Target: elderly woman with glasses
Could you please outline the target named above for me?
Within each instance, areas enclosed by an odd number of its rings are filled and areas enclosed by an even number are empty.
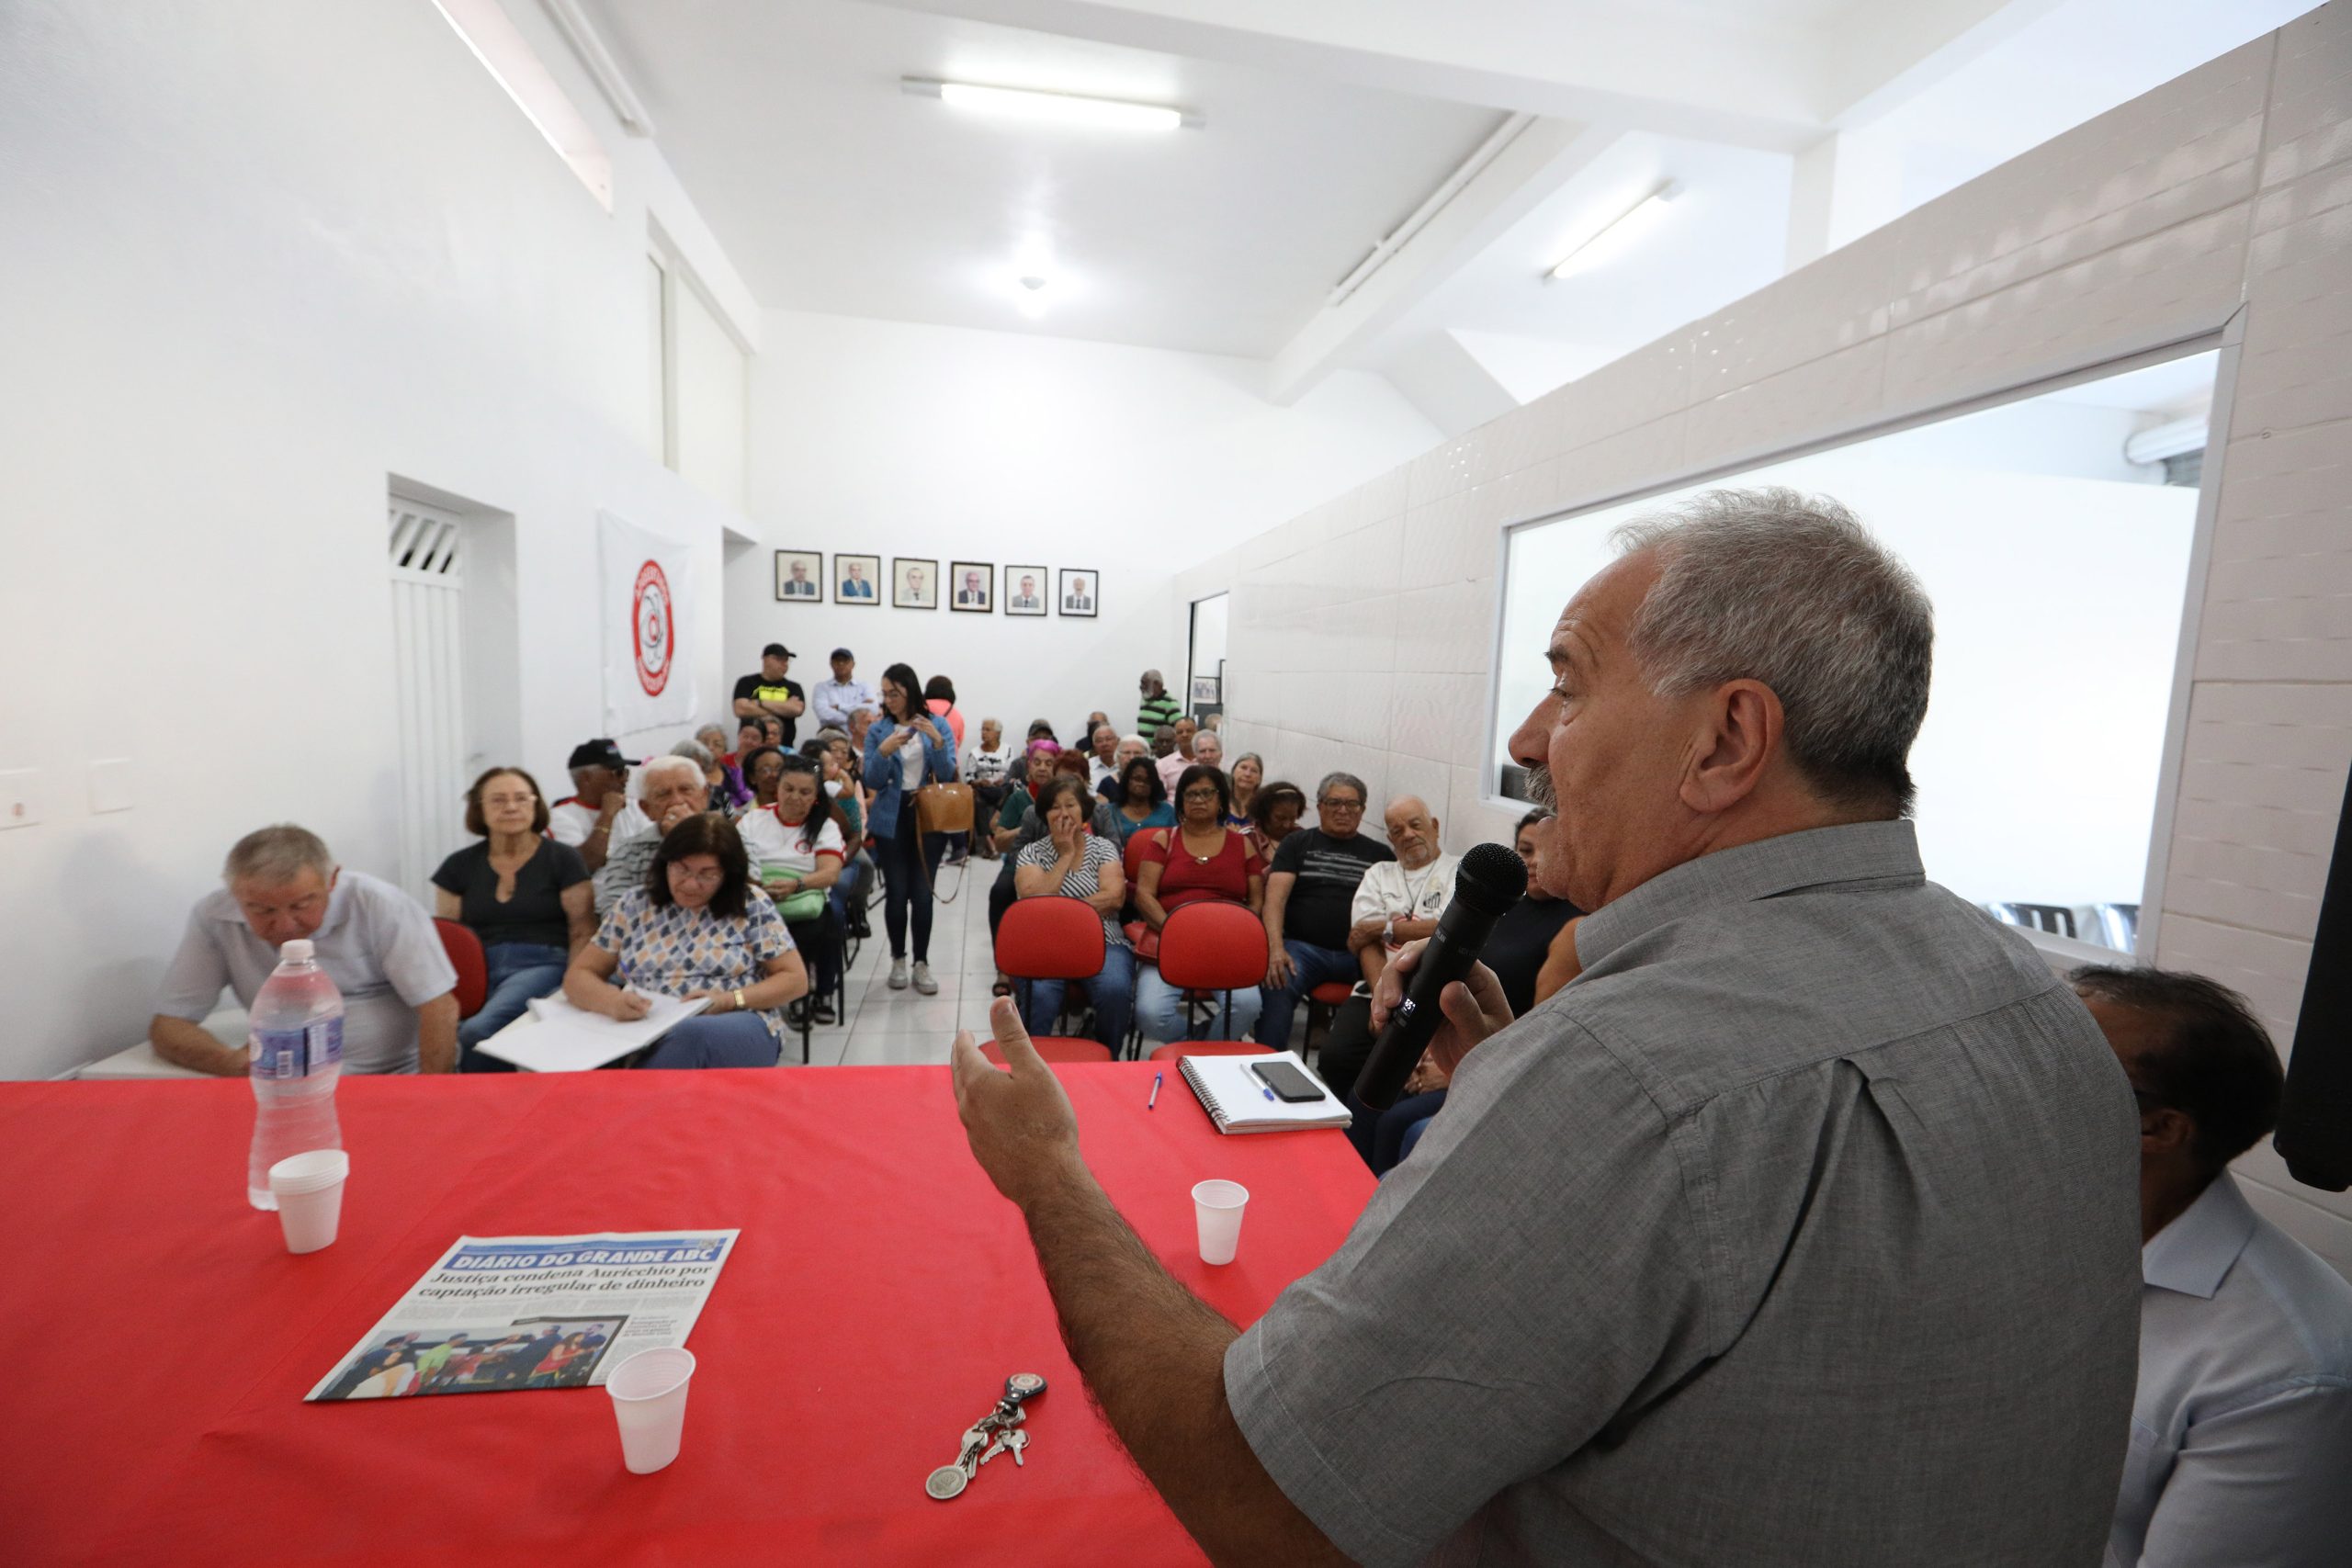
[[[1116,1054],[1123,1048],[1129,1023],[1136,979],[1135,956],[1117,921],[1125,894],[1120,854],[1114,844],[1090,830],[1090,818],[1099,807],[1088,786],[1081,754],[1069,753],[1080,771],[1059,773],[1047,783],[1037,798],[1043,835],[1013,855],[1018,897],[1067,897],[1084,900],[1102,918],[1105,942],[1104,963],[1087,986],[1094,1012],[1095,1038]],[[1064,999],[1067,985],[1058,979],[1023,982],[1024,1019],[1033,1034],[1051,1034]]]
[[[608,912],[594,941],[575,956],[563,981],[564,995],[578,1007],[626,1022],[642,1019],[650,1010],[649,996],[707,1000],[707,1010],[671,1029],[645,1065],[650,1067],[774,1066],[787,1028],[784,1009],[809,988],[801,959],[775,905],[753,889],[748,855],[736,826],[713,813],[688,814],[662,837],[644,886],[623,896]]]
[[[591,876],[577,850],[547,837],[549,810],[532,775],[518,768],[496,767],[479,776],[466,795],[465,825],[480,840],[449,855],[433,874],[436,917],[465,924],[483,945],[488,993],[482,1007],[458,1025],[459,1071],[511,1071],[507,1065],[477,1054],[474,1048],[522,1015],[531,999],[550,995],[560,987],[569,957],[586,943],[594,929]]]
[[[1227,826],[1231,799],[1226,777],[1215,766],[1194,762],[1181,774],[1177,785],[1178,821],[1172,826],[1145,833],[1137,858],[1135,906],[1149,948],[1174,911],[1195,903],[1223,902],[1261,912],[1265,870],[1241,833]],[[1160,977],[1156,964],[1147,962],[1136,976],[1136,1010],[1146,1039],[1163,1043],[1192,1038],[1238,1039],[1256,1022],[1263,1000],[1256,986],[1206,996],[1210,1006],[1197,1024],[1187,1023],[1183,992]]]

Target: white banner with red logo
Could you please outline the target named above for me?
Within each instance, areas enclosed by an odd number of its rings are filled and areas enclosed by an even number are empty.
[[[689,626],[698,604],[690,548],[607,513],[599,512],[605,732],[614,736],[691,721],[696,711]]]

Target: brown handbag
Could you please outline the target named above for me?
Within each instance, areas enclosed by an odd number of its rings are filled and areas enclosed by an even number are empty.
[[[914,793],[918,830],[924,834],[970,832],[975,819],[975,797],[970,785],[960,782],[927,784]]]

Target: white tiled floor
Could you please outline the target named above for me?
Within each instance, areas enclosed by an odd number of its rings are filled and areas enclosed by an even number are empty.
[[[877,896],[868,915],[872,931],[846,978],[847,1013],[838,1023],[815,1029],[809,1057],[813,1066],[944,1064],[954,1034],[962,1027],[985,1034],[994,967],[987,920],[987,902],[999,863],[974,859],[962,868],[943,866],[937,879],[938,892],[954,895],[953,903],[935,903],[929,964],[940,988],[935,996],[888,988],[889,950],[882,899]],[[786,1043],[783,1061],[791,1066],[799,1065],[796,1039]]]

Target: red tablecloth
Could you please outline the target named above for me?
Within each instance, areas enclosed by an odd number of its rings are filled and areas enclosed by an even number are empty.
[[[354,1169],[337,1246],[304,1258],[284,1252],[276,1217],[250,1211],[242,1192],[253,1101],[242,1082],[0,1084],[0,1562],[946,1563],[988,1558],[1039,1564],[1198,1562],[1200,1556],[1086,1402],[1020,1222],[968,1156],[944,1068],[876,1067],[345,1080],[338,1100]],[[743,1231],[689,1343],[699,1358],[681,1461],[651,1477],[623,1471],[608,1398],[600,1388],[306,1405],[301,1399],[456,1236],[725,1228]],[[1065,1066],[1089,1158],[1120,1208],[1178,1277],[1242,1325],[1336,1247],[1373,1186],[1342,1136],[1327,1131],[1220,1138],[1175,1074],[1148,1114],[1148,1066]],[[1016,1370],[1046,1376],[1024,1469],[1000,1458],[952,1503],[929,1501],[922,1484]],[[1214,1270],[1197,1262],[1189,1186],[1209,1175],[1238,1179],[1253,1191],[1238,1262]]]

